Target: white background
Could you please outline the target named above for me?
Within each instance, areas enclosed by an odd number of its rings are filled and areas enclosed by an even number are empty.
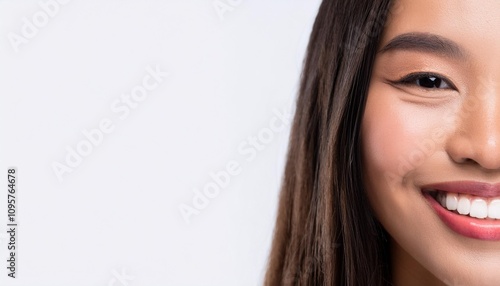
[[[50,0],[32,1],[0,0],[0,167],[2,190],[0,196],[0,285],[261,285],[271,242],[289,127],[273,132],[271,139],[266,130],[276,117],[276,111],[290,110],[295,100],[303,56],[319,1],[291,0],[264,1],[248,0],[220,0],[232,9],[217,14],[213,0],[135,0],[73,0],[63,5],[44,23],[42,4]],[[16,279],[8,278],[6,266],[7,253],[7,167],[18,167],[18,246]],[[196,215],[191,215],[188,224],[178,209],[182,204],[193,206],[194,189],[201,190],[214,179],[209,174],[223,171],[231,160],[238,163],[240,172]],[[66,164],[67,148],[76,149],[86,138],[82,133],[99,127],[99,122],[107,117],[115,126],[70,173],[64,173],[59,181],[53,167],[55,163]],[[122,120],[111,108],[112,104],[141,84],[150,65],[170,74]],[[243,144],[248,151],[250,137],[268,136],[254,158],[238,149]],[[27,22],[41,24],[18,46],[11,41],[13,34],[22,37]]]

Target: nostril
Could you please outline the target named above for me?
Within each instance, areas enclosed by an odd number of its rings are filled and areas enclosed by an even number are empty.
[[[450,160],[457,164],[464,166],[477,166],[483,169],[490,170],[500,170],[500,148],[495,148],[490,144],[484,144],[484,141],[480,141],[477,137],[468,136],[464,136],[464,134],[460,134],[459,136],[452,136],[448,141],[445,147]]]
[[[462,163],[465,164],[478,164],[474,159],[468,158],[464,158]]]
[[[452,156],[449,154],[450,155],[450,159],[454,162],[458,164],[467,165],[479,164],[473,159],[468,157],[456,156]]]

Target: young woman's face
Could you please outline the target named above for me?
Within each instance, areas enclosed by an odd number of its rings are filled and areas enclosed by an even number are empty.
[[[394,279],[406,285],[457,285],[500,285],[500,218],[500,190],[500,0],[471,1],[467,0],[398,0],[389,16],[374,67],[362,127],[362,141],[364,172],[368,197],[377,217],[392,238],[392,248]]]

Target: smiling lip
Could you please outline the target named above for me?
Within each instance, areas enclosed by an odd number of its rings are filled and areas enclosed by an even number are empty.
[[[467,194],[485,198],[498,197],[500,196],[500,183],[494,184],[485,183],[481,182],[467,181],[457,181],[455,182],[445,182],[433,184],[426,185],[421,188],[424,190],[428,190],[432,189],[446,192],[455,193]]]
[[[500,184],[491,184],[479,182],[467,181],[461,181],[457,182],[448,182],[426,185],[421,188],[424,196],[436,212],[439,218],[451,229],[457,233],[466,237],[482,240],[496,241],[500,240],[500,220],[482,219],[473,218],[468,216],[461,215],[443,208],[430,193],[425,191],[434,190],[453,193],[466,194],[484,198],[500,197]]]

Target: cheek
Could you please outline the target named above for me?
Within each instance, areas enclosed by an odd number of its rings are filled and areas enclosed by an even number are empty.
[[[379,219],[385,222],[385,218],[390,218],[395,206],[402,206],[400,192],[390,192],[390,190],[399,189],[403,180],[405,174],[400,171],[405,154],[409,151],[411,145],[416,135],[407,128],[409,124],[408,119],[398,110],[397,106],[391,105],[391,102],[387,100],[386,95],[373,91],[369,93],[362,125],[361,133],[362,145],[362,154],[364,179],[368,198]]]
[[[397,168],[407,151],[413,140],[417,135],[411,132],[407,127],[409,125],[403,115],[399,113],[397,109],[392,106],[383,104],[384,100],[368,100],[362,127],[362,140],[364,163],[365,167],[370,171],[387,172],[393,175],[398,174]],[[371,96],[368,98],[373,98],[376,96]]]
[[[361,131],[363,173],[367,195],[372,206],[378,218],[383,221],[392,223],[395,211],[399,216],[411,218],[415,212],[407,207],[420,197],[420,192],[415,183],[415,177],[427,173],[422,171],[437,158],[441,158],[444,147],[443,139],[446,132],[443,122],[443,109],[413,103],[403,99],[400,91],[382,82],[375,82],[370,85]]]
[[[443,150],[443,136],[446,132],[443,122],[443,114],[442,110],[406,102],[400,99],[397,92],[383,83],[374,83],[370,87],[362,124],[361,135],[362,142],[363,162],[366,174],[370,177],[369,181],[391,178],[403,183],[413,170],[424,164],[426,160],[437,152]]]

